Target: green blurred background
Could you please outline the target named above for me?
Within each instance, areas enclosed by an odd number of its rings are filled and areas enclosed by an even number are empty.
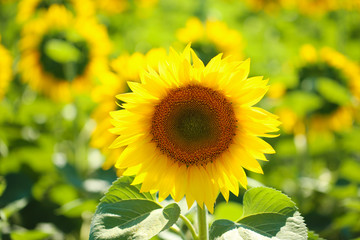
[[[87,239],[92,215],[100,198],[120,173],[110,167],[117,153],[106,149],[113,137],[106,131],[109,127],[109,111],[116,110],[115,95],[128,90],[125,81],[139,81],[138,73],[148,65],[156,67],[156,61],[171,46],[180,51],[189,42],[205,63],[220,52],[237,60],[251,59],[251,76],[261,75],[268,79],[271,86],[268,93],[259,105],[279,116],[282,123],[280,136],[269,141],[278,153],[269,156],[270,162],[262,162],[264,175],[248,173],[250,186],[266,185],[281,190],[295,201],[309,229],[326,239],[360,239],[360,53],[360,2],[356,0],[203,0],[102,0],[0,0],[0,218],[0,239]],[[223,198],[219,197],[213,218],[227,218],[235,221],[241,212],[241,202],[243,189],[239,197],[231,196],[231,203],[225,207]],[[171,239],[164,235],[156,239]]]

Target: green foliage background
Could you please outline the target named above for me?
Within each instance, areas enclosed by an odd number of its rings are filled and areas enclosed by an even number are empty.
[[[89,95],[84,94],[76,97],[74,101],[67,104],[56,102],[30,89],[28,85],[22,82],[17,66],[20,56],[19,42],[22,25],[15,20],[19,1],[0,0],[0,24],[1,44],[8,49],[14,59],[12,80],[4,98],[0,101],[0,239],[88,239],[91,220],[99,200],[117,178],[114,169],[105,171],[101,167],[104,157],[99,150],[91,147],[89,143],[94,126],[91,115],[96,106]],[[298,112],[307,128],[310,117],[324,109],[326,99],[333,96],[340,107],[350,91],[342,81],[334,86],[333,81],[339,81],[325,70],[315,74],[311,69],[304,68],[299,55],[303,44],[311,44],[318,49],[328,46],[343,54],[360,68],[360,9],[337,9],[314,15],[311,8],[306,12],[300,12],[298,8],[270,10],[264,7],[256,11],[243,1],[225,0],[192,1],[160,0],[152,9],[139,8],[130,0],[130,7],[122,13],[114,15],[99,11],[95,17],[106,27],[114,47],[110,59],[125,53],[146,52],[152,48],[161,47],[167,49],[171,46],[181,49],[183,45],[176,39],[176,31],[184,26],[189,17],[196,16],[203,20],[211,18],[221,20],[242,35],[244,44],[244,56],[251,59],[251,76],[263,75],[270,80],[270,84],[280,83],[288,89],[284,95],[275,99],[268,96],[259,104],[274,113],[285,106]],[[277,153],[269,157],[270,161],[263,163],[264,176],[248,172],[250,187],[264,185],[278,189],[287,194],[297,205],[308,228],[326,239],[360,239],[360,118],[358,101],[349,96],[354,103],[354,115],[350,129],[331,132],[330,137],[321,135],[310,138],[307,134],[299,135],[281,130],[279,137],[270,141]],[[240,197],[231,196],[229,204],[225,207],[223,197],[218,198],[213,221],[225,218],[236,222],[245,210],[246,203],[242,201],[245,190],[241,190]],[[301,87],[302,78],[322,82],[323,87],[315,93]],[[169,239],[166,233],[154,239]],[[213,57],[208,51],[203,54],[209,58]]]

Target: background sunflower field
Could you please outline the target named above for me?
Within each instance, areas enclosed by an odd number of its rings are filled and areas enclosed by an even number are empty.
[[[182,0],[0,0],[0,239],[88,239],[91,220],[99,200],[121,172],[112,168],[121,149],[109,150],[109,146],[116,137],[107,130],[112,127],[109,112],[118,110],[115,95],[129,91],[125,81],[139,81],[139,72],[148,66],[157,67],[157,61],[165,56],[170,46],[182,50],[190,41],[192,47],[205,63],[219,53],[236,60],[251,59],[250,76],[262,76],[269,78],[270,88],[260,106],[276,114],[282,122],[280,136],[269,141],[277,153],[268,157],[271,161],[262,163],[264,175],[248,172],[250,186],[268,186],[282,191],[295,201],[309,229],[325,239],[360,239],[360,0]],[[217,200],[213,220],[224,218],[236,220],[235,214],[242,212],[242,196],[245,190],[240,189],[240,197],[231,196],[228,206],[220,195]],[[165,233],[153,239],[173,239]]]

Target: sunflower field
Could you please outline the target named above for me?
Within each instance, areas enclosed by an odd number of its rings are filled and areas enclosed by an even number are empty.
[[[0,0],[0,240],[75,240],[94,239],[213,240],[217,239],[340,240],[360,240],[360,0],[49,0]]]

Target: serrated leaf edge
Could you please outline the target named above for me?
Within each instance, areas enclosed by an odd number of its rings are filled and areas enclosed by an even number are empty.
[[[250,191],[254,189],[258,189],[261,188],[273,190],[283,195],[294,205],[295,211],[298,211],[298,207],[297,207],[295,202],[291,200],[291,198],[282,192],[274,188],[270,187],[265,187],[262,186],[258,187],[254,187],[245,192],[243,199],[245,200],[248,193]],[[244,217],[252,215],[253,214],[247,215],[245,215],[246,210],[245,205],[243,200],[243,215],[235,222],[237,222],[244,218]],[[257,212],[260,213],[272,213],[270,212]],[[261,192],[259,192],[253,197],[255,197]],[[270,198],[269,202],[274,198]]]

